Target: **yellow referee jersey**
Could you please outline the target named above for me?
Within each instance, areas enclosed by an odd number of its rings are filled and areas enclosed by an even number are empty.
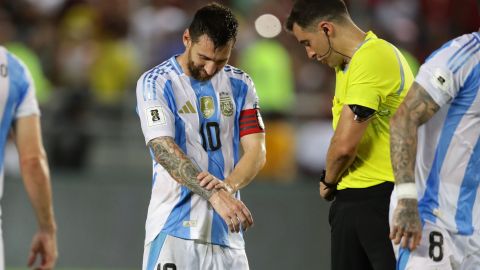
[[[388,181],[393,182],[394,178],[390,158],[390,148],[389,121],[406,95],[414,79],[413,75],[407,62],[399,50],[389,43],[377,37],[374,33],[370,31],[363,42],[354,54],[350,62],[344,69],[336,68],[336,86],[332,109],[333,115],[333,128],[336,128],[343,106],[348,105],[359,105],[374,109],[376,113],[369,124],[358,147],[357,155],[354,161],[343,176],[338,186],[339,190],[347,188],[364,188],[372,186]]]

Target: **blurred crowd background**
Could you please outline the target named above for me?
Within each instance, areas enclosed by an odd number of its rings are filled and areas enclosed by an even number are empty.
[[[44,113],[44,131],[52,167],[80,170],[92,165],[90,161],[96,144],[103,135],[113,139],[125,139],[124,133],[134,134],[140,131],[138,121],[131,116],[135,109],[135,83],[141,73],[162,62],[172,55],[183,51],[181,35],[190,22],[194,11],[209,1],[201,0],[21,0],[3,1],[0,8],[0,43],[26,62],[34,76],[38,97]],[[331,101],[334,88],[334,72],[307,58],[303,49],[292,36],[284,32],[272,39],[261,38],[255,31],[254,22],[259,15],[270,12],[284,22],[291,6],[291,0],[232,0],[219,2],[232,8],[241,22],[239,36],[230,64],[241,68],[251,75],[256,85],[268,132],[268,163],[262,175],[274,181],[291,181],[297,175],[315,176],[323,166],[326,149],[332,132],[330,125]],[[370,30],[399,47],[407,57],[414,72],[429,53],[451,38],[460,34],[475,31],[479,26],[479,14],[474,0],[346,0],[353,18],[363,30]]]
[[[135,82],[143,72],[162,62],[174,54],[184,52],[181,36],[197,9],[210,1],[200,0],[0,0],[0,43],[25,62],[33,75],[42,112],[43,134],[54,179],[54,188],[70,181],[90,181],[131,182],[148,190],[150,167],[135,109]],[[262,38],[254,29],[254,20],[265,12],[275,15],[284,23],[292,4],[292,0],[218,0],[223,4],[233,9],[240,22],[239,35],[230,63],[250,74],[256,85],[267,131],[267,164],[257,181],[286,183],[315,180],[324,165],[326,152],[331,135],[331,103],[335,84],[333,71],[307,58],[304,50],[291,35],[283,31],[273,39]],[[360,28],[373,31],[402,50],[415,74],[426,57],[435,49],[450,39],[464,33],[477,31],[480,25],[478,10],[474,0],[347,0],[351,15]],[[7,178],[19,176],[14,147],[7,148],[6,172]],[[142,211],[138,223],[143,227],[146,205],[139,205],[137,211]],[[135,177],[137,171],[145,171],[145,179]],[[149,193],[145,191],[144,200],[148,200]]]

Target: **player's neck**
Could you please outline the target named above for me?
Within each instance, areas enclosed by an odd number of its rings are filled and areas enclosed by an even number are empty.
[[[188,58],[186,52],[185,52],[181,54],[176,58],[176,59],[185,75],[190,76],[192,76],[191,75],[188,68]]]

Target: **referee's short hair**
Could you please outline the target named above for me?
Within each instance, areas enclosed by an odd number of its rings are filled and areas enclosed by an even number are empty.
[[[291,32],[295,23],[303,29],[307,29],[314,26],[321,20],[325,20],[337,22],[343,22],[350,17],[346,6],[343,0],[297,0],[294,5],[288,18],[285,24],[286,30]]]
[[[191,23],[188,29],[193,42],[197,42],[200,36],[206,34],[213,42],[215,48],[223,47],[231,40],[236,41],[238,22],[231,10],[224,6],[217,3],[211,3],[197,10]]]

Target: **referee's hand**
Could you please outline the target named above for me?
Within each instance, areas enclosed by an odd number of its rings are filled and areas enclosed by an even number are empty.
[[[319,184],[319,192],[321,197],[327,201],[332,201],[335,197],[336,188],[329,188],[324,184],[321,181]]]
[[[400,244],[404,248],[408,248],[412,250],[416,249],[420,242],[422,235],[422,227],[419,215],[418,208],[418,204],[416,199],[400,199],[394,211],[391,230],[390,233],[390,239],[392,239],[395,244]]]
[[[243,202],[233,197],[230,193],[223,189],[217,189],[210,198],[209,201],[215,210],[222,218],[228,226],[231,232],[236,232],[245,231],[253,225],[253,218],[251,213],[247,207],[243,203]]]

